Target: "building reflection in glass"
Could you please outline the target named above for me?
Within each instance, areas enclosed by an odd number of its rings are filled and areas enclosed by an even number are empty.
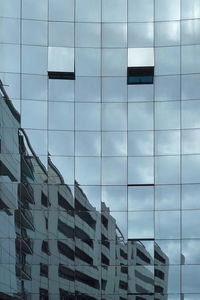
[[[91,202],[83,188],[77,181],[70,185],[66,183],[63,173],[70,165],[71,161],[57,161],[49,156],[48,162],[45,157],[40,158],[35,152],[25,130],[20,127],[20,114],[8,97],[1,83],[1,140],[0,227],[0,299],[66,299],[93,300],[97,299],[108,300],[114,299],[121,300],[127,299],[144,300],[156,299],[161,300],[167,299],[168,285],[169,258],[153,238],[143,239],[127,238],[123,224],[127,220],[120,220],[123,214],[112,213],[103,201],[100,211],[96,198]],[[93,195],[99,195],[98,190],[93,188]]]

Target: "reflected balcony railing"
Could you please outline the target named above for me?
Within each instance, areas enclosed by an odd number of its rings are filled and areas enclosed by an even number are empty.
[[[31,277],[31,265],[27,264],[21,265],[17,264],[16,267],[16,273],[17,277],[18,277],[25,280],[29,280],[33,279]]]
[[[21,183],[19,186],[21,199],[22,201],[24,200],[29,202],[33,204],[34,204],[34,192],[32,186],[29,184],[25,184]]]
[[[15,211],[15,219],[16,223],[20,225],[20,226],[24,226],[24,227],[34,231],[35,230],[34,225],[34,219],[32,213],[28,210],[23,208],[19,208],[21,209]]]

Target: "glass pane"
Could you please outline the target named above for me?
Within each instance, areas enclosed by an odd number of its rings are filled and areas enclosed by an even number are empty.
[[[195,74],[193,75],[186,75],[182,76],[182,80],[181,91],[182,100],[199,99],[200,89],[200,75]]]
[[[154,213],[152,212],[128,212],[128,238],[131,239],[139,239],[154,238]]]
[[[153,148],[154,143],[153,136],[153,132],[151,131],[141,131],[137,132],[129,132],[128,135],[128,155],[131,156],[143,156],[153,155]]]
[[[100,76],[100,49],[84,48],[77,48],[75,49],[76,63],[76,72],[77,76]]]
[[[127,183],[127,159],[123,157],[123,158],[118,157],[114,158],[107,157],[103,157],[102,160],[102,184],[109,185],[126,185]]]
[[[150,22],[154,20],[154,0],[139,0],[131,1],[133,0],[128,0],[128,21],[131,22]]]
[[[48,131],[48,151],[50,155],[59,155],[69,156],[74,155],[74,134],[73,132],[59,131]]]
[[[128,106],[128,129],[131,130],[152,130],[153,128],[153,104],[151,103],[129,103]],[[134,115],[134,119],[133,117]]]
[[[18,74],[4,73],[0,73],[2,84],[3,82],[4,88],[5,88],[9,98],[12,99],[20,99],[20,75]]]
[[[47,127],[47,104],[43,101],[21,101],[21,126],[24,128],[44,129],[48,128]],[[30,117],[31,115],[31,119]]]
[[[183,211],[182,214],[182,237],[185,238],[200,238],[200,233],[199,229],[200,223],[200,210],[193,210],[189,211]]]
[[[105,130],[111,131],[114,130],[126,130],[127,128],[127,105],[124,103],[107,103],[102,105],[102,129]],[[110,117],[112,114],[112,118]]]
[[[185,128],[200,128],[200,123],[199,112],[198,114],[200,107],[200,101],[186,101],[182,102],[182,127]]]
[[[59,21],[74,21],[74,1],[72,0],[49,0],[49,18],[50,20]]]
[[[101,209],[101,186],[83,186],[85,187],[81,187],[75,188],[75,194],[77,194],[79,191],[80,196],[78,197],[82,197],[82,192],[84,193],[89,201],[88,202],[90,206],[90,210],[96,210],[100,211]],[[92,204],[93,208],[91,206]],[[78,192],[77,191],[78,189]]]
[[[199,170],[200,166],[200,155],[187,155],[182,156],[182,182],[185,183],[199,183],[200,181],[200,174]]]
[[[196,240],[193,239],[189,240],[182,240],[182,253],[184,261],[182,262],[185,264],[200,264],[200,255],[199,250],[200,244],[200,240]]]
[[[158,75],[165,75],[176,74],[180,74],[180,48],[178,47],[160,47],[156,48],[155,49],[155,74]]]
[[[40,100],[47,100],[47,77],[45,76],[27,75],[22,75],[22,79],[21,77],[22,83],[22,97],[23,99]]]
[[[155,151],[156,155],[173,155],[180,154],[180,132],[176,130],[169,130],[165,131],[155,131]]]
[[[73,101],[74,99],[74,80],[56,80],[52,79],[54,80],[48,80],[48,100],[51,101]]]
[[[103,77],[102,80],[102,98],[104,102],[126,102],[127,100],[127,78],[125,77]]]
[[[48,16],[48,0],[45,0],[40,3],[40,5],[34,0],[22,0],[22,15],[24,19],[30,19],[43,20],[47,20]]]
[[[154,31],[153,23],[129,23],[128,26],[128,47],[153,47],[153,43]]]
[[[74,72],[74,50],[73,48],[55,47],[49,47],[48,50],[48,71],[67,72]]]
[[[179,129],[180,127],[180,103],[179,101],[176,101],[172,102],[162,102],[158,103],[158,101],[155,105],[155,129]]]
[[[127,43],[127,24],[123,24],[112,23],[108,24],[102,24],[102,47],[119,47],[126,47]]]
[[[182,133],[182,150],[183,154],[196,154],[200,153],[200,130],[183,130]]]
[[[76,131],[75,136],[75,155],[78,156],[99,156],[100,154],[100,132],[80,132]]]
[[[155,100],[160,101],[175,100],[179,100],[180,98],[180,76],[156,76],[155,79]]]
[[[155,180],[157,184],[173,184],[180,183],[180,157],[178,156],[164,156],[162,157],[156,157],[155,160]]]
[[[52,176],[55,176],[54,172],[52,175],[52,165],[59,170],[59,173],[66,184],[74,184],[74,158],[72,157],[63,157],[51,156],[50,160],[49,161],[48,172],[49,180],[50,184],[53,178]],[[55,178],[54,181],[55,183]]]
[[[28,136],[28,138],[33,149],[37,156],[44,155],[48,156],[47,155],[47,132],[43,130],[26,130],[26,132]]]
[[[155,187],[155,209],[158,210],[173,210],[180,209],[180,186],[178,185],[161,185]]]
[[[47,45],[47,22],[37,21],[27,20],[23,20],[22,23],[22,42],[23,44],[38,45],[43,45],[43,46]]]
[[[76,23],[75,32],[75,43],[76,47],[100,47],[101,29],[100,24],[94,23]]]
[[[180,18],[180,0],[175,0],[172,2],[171,2],[167,0],[155,0],[155,17],[156,21],[173,20],[179,20]]]
[[[90,157],[77,157],[75,161],[75,178],[79,185],[99,185],[100,183],[100,158]]]
[[[100,93],[101,95],[100,86],[100,77],[76,77],[75,84],[75,100],[79,102],[100,102]]]
[[[3,43],[14,43],[19,44],[20,42],[20,20],[14,19],[0,18],[0,29],[1,27],[0,36],[0,42]],[[2,10],[2,5],[1,8]],[[9,31],[9,35],[8,33]]]
[[[127,76],[127,50],[125,49],[102,49],[102,75],[105,76]]]
[[[199,73],[200,65],[200,60],[199,56],[200,46],[198,45],[193,45],[191,46],[182,46],[181,49],[181,63],[182,73]]]
[[[25,73],[43,74],[46,75],[47,71],[47,47],[35,46],[22,46],[22,72]],[[30,59],[31,56],[31,61]]]
[[[19,73],[20,71],[20,47],[19,45],[5,44],[1,44],[0,51],[0,57],[4,57],[3,58],[0,63],[0,71],[3,72],[10,72]]]
[[[158,265],[165,265],[180,264],[181,253],[181,249],[180,240],[155,240],[155,264]],[[164,257],[163,257],[159,255],[162,253],[164,254]],[[162,259],[158,259],[161,258],[162,257]]]
[[[128,187],[128,211],[148,210],[153,210],[154,208],[154,187],[152,186],[141,186],[143,187],[137,186],[131,186],[133,187]]]
[[[155,28],[155,45],[158,46],[172,46],[179,45],[180,43],[180,22],[176,21],[174,21],[169,22],[157,22]]]
[[[74,107],[73,103],[51,102],[49,102],[49,107],[48,105],[49,110],[49,114],[48,119],[49,129],[58,130],[73,130],[74,128]]]
[[[102,0],[102,21],[105,22],[126,22],[127,20],[127,0]]]
[[[101,16],[101,1],[99,0],[85,0],[84,2],[81,0],[76,0],[76,21],[79,22],[100,22]]]
[[[60,22],[49,22],[49,46],[69,47],[74,47],[74,23]]]
[[[169,298],[166,294],[167,300],[181,300],[179,299],[180,287],[180,266],[163,266],[161,267],[157,267],[155,270],[155,283],[156,287],[159,287],[160,286],[161,279],[162,277],[164,279],[164,283],[162,279],[162,285],[163,283],[165,293],[169,293],[170,294],[175,293],[178,295],[170,295],[170,297]]]
[[[181,7],[181,14],[183,19],[187,19],[200,18],[200,12],[199,1],[197,0],[182,0]]]
[[[182,21],[181,26],[181,43],[184,44],[200,44],[200,37],[199,33],[200,29],[200,20],[184,20],[186,21]]]
[[[126,156],[127,154],[127,133],[125,132],[103,132],[102,135],[102,155],[105,156]]]
[[[182,208],[185,209],[191,209],[200,208],[200,203],[199,199],[200,191],[200,185],[198,184],[193,185],[193,184],[191,185],[182,185]]]
[[[4,17],[19,18],[20,18],[20,11],[21,1],[19,0],[10,0],[6,1],[1,1],[1,3],[0,16]]]
[[[154,182],[154,171],[153,158],[149,157],[129,157],[128,162],[128,183],[131,184],[153,184]]]
[[[198,280],[200,276],[200,266],[196,265],[192,266],[182,266],[182,292],[187,293],[199,293],[200,291],[199,280]],[[197,298],[193,298],[191,299],[195,299]]]
[[[102,189],[102,201],[110,210],[111,211],[127,211],[127,187],[125,186],[103,186]],[[104,210],[104,205],[102,205],[102,210]]]
[[[100,130],[100,104],[94,103],[96,104],[90,103],[76,103],[75,106],[75,126],[76,130]]]
[[[180,212],[176,211],[170,211],[166,212],[162,211],[159,211],[155,212],[155,237],[158,239],[180,239]]]
[[[134,102],[153,101],[154,97],[154,86],[152,85],[144,84],[141,84],[137,85],[128,85],[128,101],[130,102]]]

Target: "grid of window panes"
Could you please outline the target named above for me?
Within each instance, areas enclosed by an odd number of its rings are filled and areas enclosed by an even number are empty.
[[[200,180],[200,0],[0,0],[0,78],[2,82],[0,121],[1,154],[0,213],[0,299],[24,299],[135,300],[197,300],[200,296],[200,206],[199,202]],[[145,84],[139,78],[137,84],[127,84],[127,70],[129,68],[154,68],[153,84]],[[56,72],[58,77],[65,74],[68,78],[49,79],[48,72]]]

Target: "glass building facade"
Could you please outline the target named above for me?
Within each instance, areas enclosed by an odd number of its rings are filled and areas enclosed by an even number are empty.
[[[0,176],[0,299],[11,300],[200,300],[200,78],[200,0],[0,0]]]

